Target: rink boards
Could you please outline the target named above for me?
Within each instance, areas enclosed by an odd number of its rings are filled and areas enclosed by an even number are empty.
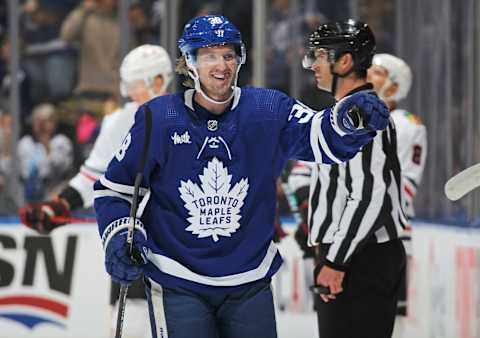
[[[111,334],[110,283],[103,266],[103,255],[96,226],[88,224],[73,225],[56,230],[51,236],[38,236],[32,231],[17,224],[0,224],[0,338],[85,338],[108,338]],[[411,273],[410,294],[409,334],[410,338],[434,337],[439,338],[480,338],[480,231],[448,227],[437,225],[418,224],[414,226],[413,257],[410,267]],[[279,244],[285,263],[273,282],[275,298],[279,319],[279,337],[315,337],[316,323],[308,287],[312,281],[311,272],[312,262],[303,260],[295,242],[290,235]],[[288,233],[295,229],[291,224],[286,226]]]

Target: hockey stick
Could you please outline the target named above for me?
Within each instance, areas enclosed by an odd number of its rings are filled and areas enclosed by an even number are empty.
[[[471,191],[480,186],[480,162],[462,171],[449,179],[446,183],[444,187],[445,194],[449,200],[455,201],[459,199]]]
[[[135,178],[134,189],[130,211],[130,219],[127,236],[128,253],[134,263],[141,265],[142,260],[140,253],[134,248],[134,238],[135,222],[138,205],[139,190],[143,177],[143,172],[148,152],[150,137],[152,126],[152,113],[148,105],[145,105],[145,127],[143,151],[140,160],[137,173]],[[128,285],[120,285],[119,304],[116,327],[115,338],[121,338],[122,334],[125,310],[126,297],[128,292]]]

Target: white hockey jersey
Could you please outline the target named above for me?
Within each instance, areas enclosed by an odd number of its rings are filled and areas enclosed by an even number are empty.
[[[118,149],[128,132],[134,123],[135,114],[139,106],[134,102],[128,102],[122,108],[117,110],[111,114],[104,117],[101,126],[100,132],[90,153],[89,156],[81,167],[79,173],[69,181],[69,185],[79,192],[83,201],[83,207],[87,208],[92,206],[94,198],[93,191],[94,182],[105,172],[109,163]]]
[[[391,112],[391,116],[396,126],[397,138],[397,150],[402,172],[402,177],[404,212],[410,218],[415,216],[413,201],[417,191],[418,185],[420,184],[426,160],[427,150],[427,136],[426,129],[419,117],[405,110],[397,109]]]

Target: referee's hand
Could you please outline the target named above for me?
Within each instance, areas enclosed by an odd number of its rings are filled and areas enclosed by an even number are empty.
[[[329,288],[331,293],[327,295],[320,294],[320,296],[324,302],[328,302],[332,299],[335,299],[337,294],[341,293],[343,290],[342,283],[344,278],[345,272],[336,270],[328,266],[324,265],[321,269],[319,273],[316,278],[316,284],[324,286]]]

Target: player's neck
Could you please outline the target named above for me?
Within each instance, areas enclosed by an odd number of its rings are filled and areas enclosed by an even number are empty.
[[[215,115],[220,115],[224,113],[226,109],[230,106],[231,102],[231,100],[227,101],[229,102],[219,104],[211,102],[204,98],[202,94],[198,92],[196,92],[194,98],[195,102],[207,110],[211,113]]]
[[[366,84],[366,79],[362,78],[352,77],[348,77],[339,79],[337,85],[337,89],[335,94],[335,98],[337,101],[344,97],[350,92],[356,88],[360,87]]]

